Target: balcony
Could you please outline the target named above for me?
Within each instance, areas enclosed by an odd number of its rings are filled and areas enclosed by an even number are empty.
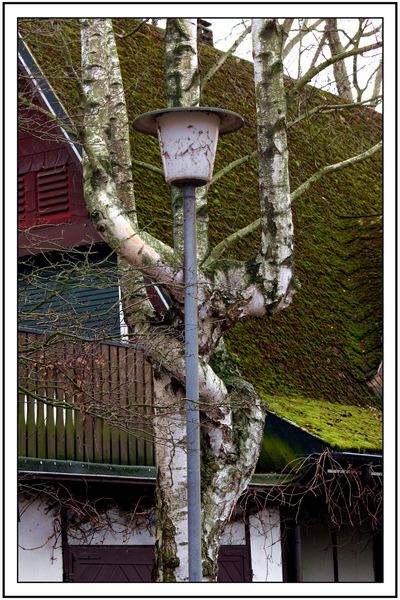
[[[18,333],[19,354],[18,383],[18,453],[20,470],[58,472],[121,474],[136,471],[154,475],[154,451],[152,421],[153,408],[152,371],[142,349],[131,344],[84,341],[71,337],[40,333],[33,330],[23,330]]]

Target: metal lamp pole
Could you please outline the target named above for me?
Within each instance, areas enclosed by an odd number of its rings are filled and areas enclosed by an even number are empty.
[[[195,186],[183,186],[184,210],[184,260],[185,282],[184,307],[185,337],[185,361],[187,444],[187,472],[188,494],[188,544],[189,582],[200,582],[202,578],[201,547],[201,492],[200,469],[200,429],[199,406],[198,355],[198,316],[197,293],[197,259]]]
[[[188,546],[189,582],[202,582],[201,539],[201,505],[200,450],[199,390],[197,268],[195,187],[206,185],[211,181],[218,136],[239,129],[243,124],[243,119],[235,113],[219,108],[199,107],[169,108],[143,114],[135,119],[132,126],[138,131],[158,137],[159,141],[166,182],[182,188],[184,200],[184,262],[185,282],[184,305],[185,337],[185,375],[186,397],[188,517]]]

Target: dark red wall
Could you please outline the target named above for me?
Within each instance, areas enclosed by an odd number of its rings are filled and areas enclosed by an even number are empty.
[[[38,94],[32,94],[32,104],[39,106],[39,110],[22,106],[19,112],[18,155],[18,203],[19,255],[35,253],[41,250],[57,249],[85,244],[101,240],[91,223],[83,198],[82,169],[80,160],[66,139],[60,127],[44,115],[42,110],[45,106]]]

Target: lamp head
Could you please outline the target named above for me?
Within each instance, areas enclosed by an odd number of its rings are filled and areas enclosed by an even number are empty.
[[[212,177],[216,150],[219,134],[223,135],[238,129],[243,125],[243,119],[236,113],[219,108],[201,107],[191,107],[187,108],[170,108],[146,113],[136,118],[133,123],[133,127],[138,131],[158,137],[166,182],[179,187],[184,185],[203,186],[210,182]]]

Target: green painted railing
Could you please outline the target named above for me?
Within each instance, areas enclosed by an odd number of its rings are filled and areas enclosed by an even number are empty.
[[[22,457],[77,461],[121,465],[154,465],[154,449],[152,431],[152,370],[139,346],[119,343],[103,343],[77,340],[66,336],[56,336],[25,330],[18,333],[19,350],[18,377],[18,456]]]

